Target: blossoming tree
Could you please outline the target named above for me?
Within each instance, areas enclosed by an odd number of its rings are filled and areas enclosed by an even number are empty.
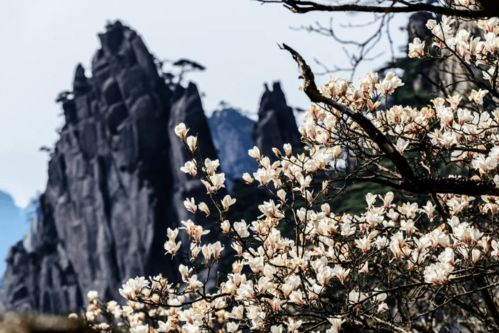
[[[230,212],[237,198],[220,194],[224,184],[224,175],[218,171],[219,162],[203,158],[197,147],[196,135],[181,123],[174,131],[192,154],[192,159],[182,167],[182,171],[203,181],[211,202],[200,202],[194,198],[186,198],[185,207],[191,213],[207,216],[217,221],[221,239],[215,242],[204,241],[207,230],[189,220],[181,222],[181,228],[167,230],[165,249],[168,255],[177,257],[180,247],[179,233],[186,233],[190,241],[189,261],[179,266],[181,282],[169,281],[161,276],[132,278],[119,290],[126,303],[101,302],[95,292],[90,292],[86,318],[93,326],[104,331],[120,326],[135,332],[240,332],[255,331],[286,332],[356,332],[374,330],[400,332],[482,332],[499,330],[499,223],[495,217],[499,209],[499,118],[497,80],[499,69],[499,19],[486,18],[464,23],[451,17],[444,16],[427,22],[427,26],[433,37],[431,45],[416,39],[409,47],[410,57],[446,57],[462,65],[469,83],[460,95],[436,96],[429,105],[419,108],[390,104],[390,95],[404,83],[392,72],[382,77],[373,72],[353,84],[335,76],[318,89],[312,71],[300,54],[286,44],[282,46],[297,62],[303,81],[303,89],[312,103],[300,130],[305,147],[303,151],[292,151],[290,144],[274,148],[275,157],[263,156],[256,147],[248,152],[259,165],[257,172],[243,175],[244,181],[264,188],[271,199],[256,204],[261,214],[254,221],[230,220]],[[376,183],[389,190],[365,196],[365,210],[359,214],[335,212],[332,206],[348,187],[358,183]],[[234,258],[230,272],[222,274],[217,270],[219,260],[229,254]],[[457,0],[459,6],[468,6],[467,11],[479,10],[473,0]]]

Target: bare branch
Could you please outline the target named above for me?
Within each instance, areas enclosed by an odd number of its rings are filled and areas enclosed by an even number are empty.
[[[495,17],[499,16],[499,11],[496,5],[489,1],[485,0],[481,1],[483,9],[477,10],[459,9],[443,6],[437,6],[432,4],[422,3],[408,3],[404,1],[393,1],[392,3],[404,5],[390,6],[379,6],[356,4],[353,3],[340,5],[333,5],[325,4],[315,1],[285,0],[255,0],[262,3],[275,3],[282,4],[288,9],[295,13],[304,13],[321,11],[324,12],[353,12],[376,13],[412,13],[425,11],[440,15],[445,15],[466,18],[480,18]]]

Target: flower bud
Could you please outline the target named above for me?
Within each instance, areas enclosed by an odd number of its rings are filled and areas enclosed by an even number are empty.
[[[175,133],[182,141],[185,140],[187,134],[189,130],[186,127],[184,123],[179,123],[176,127],[175,125],[174,131]]]

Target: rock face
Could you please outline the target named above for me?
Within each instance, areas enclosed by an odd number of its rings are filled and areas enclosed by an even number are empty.
[[[178,280],[177,263],[163,255],[167,227],[176,228],[180,220],[191,218],[182,204],[186,197],[204,198],[206,191],[200,182],[179,171],[188,158],[182,143],[175,137],[173,128],[182,121],[190,128],[190,134],[197,135],[202,157],[217,158],[216,143],[220,156],[222,168],[231,184],[245,172],[256,169],[256,164],[246,153],[255,143],[266,155],[273,156],[271,149],[290,142],[296,150],[302,146],[293,114],[278,83],[263,93],[256,123],[233,109],[215,112],[208,126],[197,87],[191,83],[185,87],[177,84],[166,83],[141,38],[131,29],[118,22],[107,26],[105,33],[98,35],[102,45],[92,60],[91,77],[87,77],[83,66],[77,65],[72,91],[61,93],[57,100],[62,103],[65,119],[58,141],[51,152],[46,190],[39,198],[32,223],[25,238],[12,247],[8,255],[0,303],[10,310],[34,310],[57,314],[77,310],[84,306],[86,291],[97,290],[104,299],[120,299],[118,289],[122,282],[131,277],[161,273],[173,281]],[[213,230],[214,226],[204,219],[195,221]],[[189,245],[188,239],[182,239],[182,254]],[[220,233],[212,232],[208,237],[216,237]],[[256,192],[246,197],[259,197]]]
[[[9,252],[4,280],[4,303],[7,308],[18,310],[36,310],[53,313],[63,313],[77,309],[84,305],[87,290],[97,290],[105,298],[119,299],[118,286],[128,277],[161,273],[173,280],[177,279],[176,264],[163,255],[163,246],[167,227],[176,227],[179,220],[187,217],[182,202],[186,196],[200,196],[205,192],[200,182],[190,179],[178,170],[187,157],[181,143],[174,137],[173,128],[178,122],[185,122],[193,134],[197,134],[201,149],[206,157],[216,158],[216,153],[196,85],[168,87],[160,77],[153,58],[140,38],[133,30],[117,22],[107,26],[105,33],[99,35],[102,46],[92,59],[92,76],[88,79],[82,66],[76,68],[72,93],[63,94],[59,99],[62,103],[65,121],[49,162],[47,186],[39,201],[39,215],[24,242],[17,243]]]
[[[253,136],[255,144],[265,156],[266,155],[272,158],[274,155],[271,148],[276,147],[282,150],[283,144],[290,143],[295,151],[299,151],[302,147],[301,136],[298,130],[292,108],[288,106],[279,82],[274,82],[271,90],[265,84],[265,90],[261,98],[260,107],[258,113],[258,120],[253,129]]]
[[[209,119],[208,119],[213,140],[218,152],[221,163],[221,168],[226,175],[227,185],[229,191],[232,189],[233,181],[241,179],[244,172],[251,172],[255,171],[257,166],[255,160],[248,156],[248,150],[252,148],[254,144],[252,137],[252,129],[255,124],[255,122],[237,110],[232,108],[223,109],[215,111]]]

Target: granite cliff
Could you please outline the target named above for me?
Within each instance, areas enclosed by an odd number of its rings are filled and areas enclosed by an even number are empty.
[[[175,227],[178,220],[187,217],[182,205],[183,197],[204,194],[200,182],[188,179],[177,169],[187,160],[182,145],[173,135],[173,127],[183,120],[198,136],[202,151],[208,157],[217,158],[196,85],[168,87],[161,78],[153,59],[142,40],[133,30],[118,22],[109,25],[104,33],[99,35],[102,46],[92,60],[92,76],[87,78],[82,65],[76,68],[72,92],[60,96],[65,118],[65,122],[49,161],[47,186],[39,201],[40,213],[28,237],[31,241],[17,243],[9,252],[4,280],[4,302],[6,307],[19,310],[36,309],[44,312],[59,313],[77,309],[83,305],[86,290],[97,290],[106,298],[119,298],[117,286],[126,278],[138,275],[163,273],[172,279],[176,278],[176,265],[167,259],[162,248],[167,227]]]
[[[214,159],[220,153],[222,168],[233,178],[239,178],[244,168],[254,166],[247,156],[247,150],[255,142],[266,153],[288,141],[299,146],[299,136],[291,109],[287,105],[279,84],[274,84],[272,91],[266,88],[256,124],[243,116],[227,110],[213,116],[208,124],[197,87],[192,83],[185,85],[167,83],[139,35],[117,21],[107,26],[105,32],[99,35],[101,46],[93,58],[90,77],[80,64],[76,68],[72,90],[61,94],[58,99],[62,106],[65,119],[57,142],[51,152],[46,189],[38,201],[37,213],[26,237],[12,247],[8,255],[1,299],[7,310],[34,310],[51,313],[66,313],[83,307],[87,290],[97,290],[104,299],[120,299],[118,288],[125,279],[139,275],[163,274],[173,281],[177,280],[177,263],[165,256],[163,247],[168,227],[177,227],[180,220],[194,217],[186,212],[183,203],[185,197],[203,197],[206,192],[200,182],[184,175],[179,169],[187,159],[185,149],[173,133],[173,127],[180,122],[186,123],[192,134],[197,134],[202,155]],[[209,228],[215,227],[207,221],[197,220]],[[188,246],[188,241],[183,239],[183,246]],[[220,233],[212,232],[213,238]]]

